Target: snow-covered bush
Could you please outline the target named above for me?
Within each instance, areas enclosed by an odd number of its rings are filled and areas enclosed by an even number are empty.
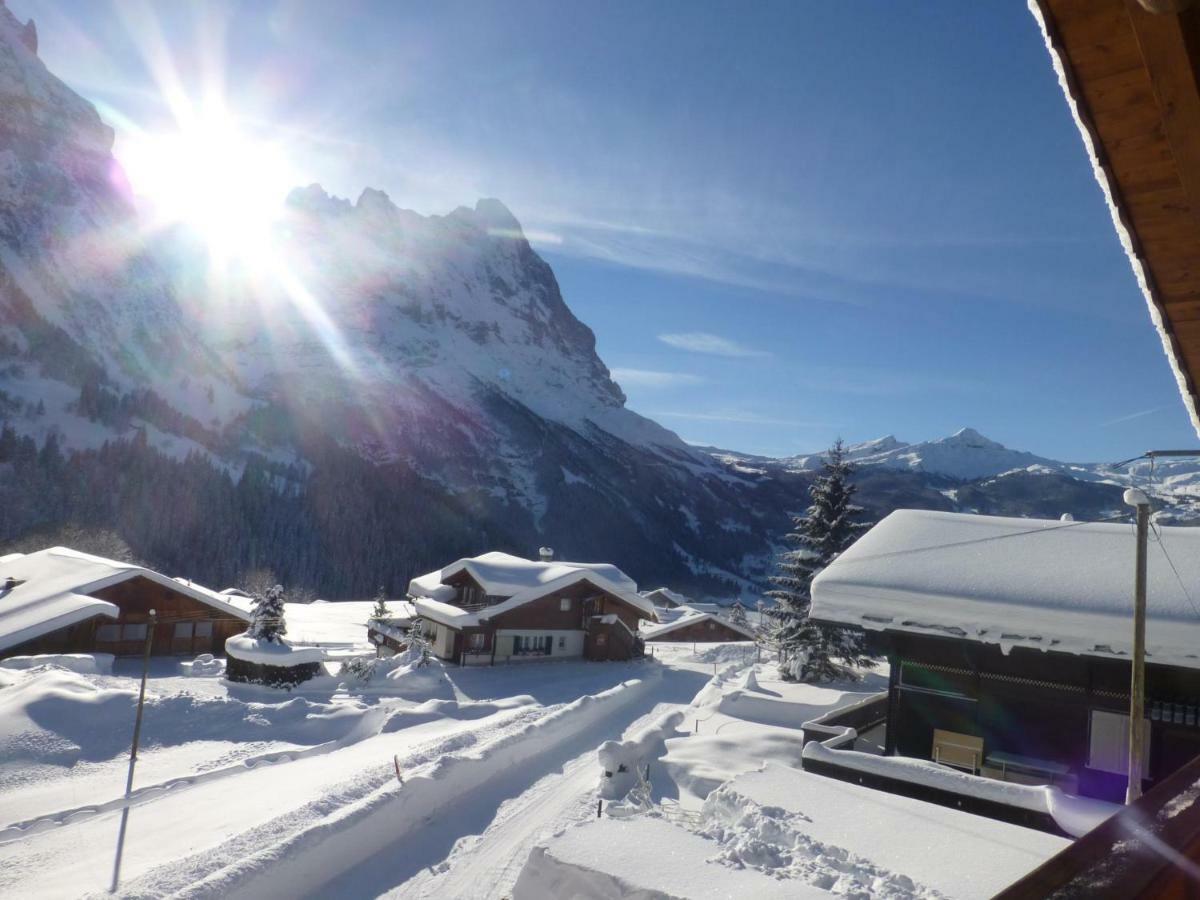
[[[324,654],[318,647],[294,647],[277,634],[270,638],[258,638],[248,631],[226,639],[225,647],[227,656],[226,676],[230,681],[253,683],[288,688],[313,677],[320,672]]]
[[[286,632],[284,594],[282,586],[277,584],[262,593],[255,595],[252,613],[252,622],[246,633],[258,640],[278,643]]]
[[[385,593],[382,585],[378,590],[374,600],[375,605],[370,616],[370,621],[381,622],[388,620],[391,614],[387,606]]]

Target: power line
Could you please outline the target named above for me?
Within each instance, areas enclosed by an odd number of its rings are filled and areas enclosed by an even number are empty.
[[[1161,533],[1157,525],[1151,520],[1150,525],[1155,534],[1156,542],[1162,551],[1185,597],[1196,613],[1198,618],[1200,618],[1200,608],[1193,599],[1184,582],[1167,549]]]
[[[1043,534],[1091,524],[1104,524],[1128,520],[1128,514],[1123,514],[1099,520],[1084,520],[1065,522],[1048,527],[1031,528],[1026,530],[960,541],[914,548],[910,548],[848,559],[844,555],[838,558],[839,565],[871,561],[918,553],[973,545],[1036,534]]]

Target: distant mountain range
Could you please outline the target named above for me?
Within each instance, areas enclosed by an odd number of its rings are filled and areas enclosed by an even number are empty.
[[[530,247],[515,216],[499,201],[486,199],[443,216],[422,216],[367,188],[352,204],[313,185],[293,191],[277,241],[285,279],[232,274],[218,298],[195,273],[206,270],[199,249],[180,233],[144,234],[112,149],[113,134],[91,106],[49,72],[36,55],[36,30],[17,21],[0,0],[0,500],[0,542],[54,540],[65,526],[115,533],[137,557],[168,572],[224,587],[258,568],[332,598],[401,591],[412,576],[464,555],[495,549],[529,555],[548,543],[564,557],[615,562],[645,586],[666,584],[700,596],[760,591],[792,513],[803,511],[819,453],[776,460],[686,445],[672,432],[632,411],[595,349],[594,333],[568,309],[550,266]],[[1133,476],[1012,451],[966,428],[949,438],[910,445],[890,437],[852,447],[863,502],[876,517],[901,506],[1028,515],[1098,517],[1121,509],[1120,492]],[[1190,514],[1197,469],[1160,468],[1160,487],[1184,517]]]

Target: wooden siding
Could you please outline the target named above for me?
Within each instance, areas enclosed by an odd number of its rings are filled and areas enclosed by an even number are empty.
[[[1120,217],[1133,242],[1133,250],[1145,270],[1150,300],[1161,314],[1169,350],[1185,379],[1184,392],[1197,426],[1197,380],[1200,373],[1200,87],[1197,82],[1197,65],[1200,60],[1200,8],[1195,5],[1181,14],[1147,12],[1136,0],[1037,0],[1054,49],[1065,70],[1068,89],[1094,145]]]
[[[136,656],[144,652],[144,637],[101,642],[102,629],[106,626],[144,625],[149,621],[149,610],[155,609],[157,617],[152,647],[153,654],[191,656],[207,652],[223,656],[225,639],[246,629],[246,623],[225,612],[142,576],[138,576],[94,592],[92,596],[111,602],[120,609],[116,620],[102,615],[0,652],[4,657],[45,653],[77,653],[106,652],[121,656]],[[196,622],[203,622],[211,631],[211,636],[176,638],[176,623],[188,626],[194,631]]]

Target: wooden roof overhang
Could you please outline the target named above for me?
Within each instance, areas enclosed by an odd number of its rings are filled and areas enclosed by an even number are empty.
[[[1172,366],[1194,427],[1200,435],[1198,384],[1200,380],[1200,40],[1200,4],[1191,0],[1031,0],[1031,8],[1042,24],[1047,43],[1124,244]]]

